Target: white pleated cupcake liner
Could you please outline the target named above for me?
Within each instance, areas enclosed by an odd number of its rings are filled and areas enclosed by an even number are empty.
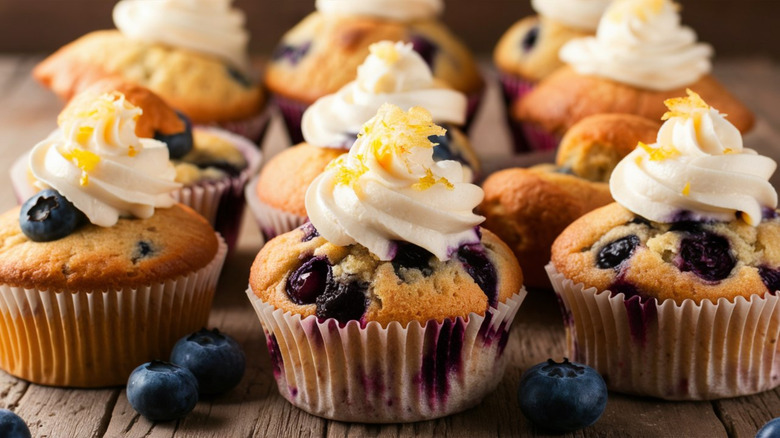
[[[280,394],[294,405],[314,415],[341,421],[374,423],[409,422],[436,418],[462,411],[477,404],[501,382],[509,357],[503,354],[509,335],[510,326],[526,294],[524,288],[504,302],[488,309],[484,317],[472,312],[467,319],[447,319],[440,323],[433,320],[424,325],[413,321],[405,327],[395,321],[383,327],[377,322],[362,323],[354,321],[343,324],[333,319],[319,320],[314,316],[304,318],[276,308],[258,298],[250,289],[247,294],[263,326]]]
[[[294,230],[309,221],[307,217],[297,215],[277,209],[260,200],[257,195],[256,188],[259,180],[259,176],[255,176],[247,185],[245,191],[245,197],[248,205],[266,241],[271,239],[276,236]]]
[[[691,299],[678,304],[673,300],[666,300],[659,304],[655,299],[642,301],[636,296],[625,301],[623,293],[614,296],[608,291],[599,291],[595,288],[585,289],[583,284],[575,284],[549,264],[545,267],[562,304],[567,335],[567,350],[572,359],[589,365],[603,375],[610,389],[621,392],[673,400],[707,400],[753,394],[774,388],[780,384],[780,355],[777,350],[780,333],[780,298],[776,294],[752,295],[749,300],[739,296],[732,301],[722,298],[715,303],[705,299],[698,305]]]
[[[57,292],[0,285],[0,368],[15,376],[38,384],[71,387],[97,387],[125,385],[132,370],[139,365],[154,359],[167,360],[171,350],[178,339],[206,325],[220,272],[227,253],[227,245],[218,233],[219,248],[213,260],[204,267],[188,275],[139,288],[127,288],[119,290]]]

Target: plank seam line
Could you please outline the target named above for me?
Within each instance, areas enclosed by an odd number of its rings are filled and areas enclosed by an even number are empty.
[[[721,408],[719,402],[713,401],[710,403],[713,409],[714,413],[723,426],[729,438],[730,437],[736,437],[736,431],[735,431],[732,423],[731,428],[725,419],[725,414]]]
[[[103,415],[99,423],[95,432],[95,437],[104,437],[108,429],[112,416],[113,410],[118,400],[120,390],[114,390],[112,395],[108,402],[104,405],[105,407]]]

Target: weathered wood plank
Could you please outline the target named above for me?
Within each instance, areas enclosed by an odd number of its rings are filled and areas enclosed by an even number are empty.
[[[112,409],[119,394],[119,390],[115,389],[83,390],[73,390],[47,387],[36,385],[31,385],[19,401],[15,412],[26,420],[33,436],[40,437],[102,437],[111,416]]]
[[[721,400],[713,402],[715,411],[731,437],[744,438],[754,437],[757,431],[767,422],[773,418],[780,416],[780,390],[774,390],[748,397]]]

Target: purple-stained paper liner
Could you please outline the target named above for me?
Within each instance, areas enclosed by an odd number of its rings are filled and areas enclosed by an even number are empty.
[[[247,294],[263,326],[276,380],[280,394],[294,405],[314,415],[342,421],[374,423],[407,422],[436,418],[462,411],[477,404],[499,384],[509,357],[503,354],[509,335],[509,328],[527,292],[523,289],[503,303],[489,309],[484,316],[473,313],[465,320],[460,318],[422,324],[413,322],[404,327],[396,321],[383,327],[377,322],[362,324],[355,320],[342,325],[333,319],[321,321],[314,316],[304,318],[275,308],[259,299],[250,289]]]
[[[504,100],[507,109],[506,114],[507,121],[514,144],[514,149],[516,153],[526,153],[530,152],[551,150],[556,149],[560,141],[560,137],[548,133],[535,126],[515,120],[511,115],[511,109],[516,103],[522,99],[536,87],[536,83],[515,75],[502,73],[500,77],[501,87]]]
[[[640,300],[638,296],[625,300],[622,293],[614,296],[608,291],[599,291],[595,288],[585,289],[583,284],[575,284],[549,264],[545,267],[561,302],[565,317],[568,353],[572,359],[589,365],[603,375],[609,388],[616,391],[673,400],[706,400],[747,395],[772,389],[780,385],[780,355],[777,350],[780,333],[780,298],[776,294],[752,295],[749,300],[739,296],[732,301],[722,298],[715,303],[705,299],[700,305],[689,299],[678,305],[675,301]]]
[[[292,99],[287,98],[274,93],[273,98],[281,113],[290,139],[291,145],[296,145],[304,141],[302,131],[301,123],[303,114],[310,104]]]
[[[264,111],[256,115],[245,119],[232,121],[220,122],[213,125],[195,125],[198,126],[213,127],[220,128],[248,139],[254,143],[259,148],[262,144],[263,139],[271,118],[271,111],[267,107]]]
[[[484,88],[478,92],[467,95],[467,108],[465,122],[462,128],[462,132],[469,133],[475,119],[485,93],[485,89]],[[425,105],[421,103],[422,107]]]
[[[204,267],[187,275],[136,289],[130,288],[118,290],[57,292],[0,285],[0,368],[13,375],[38,384],[73,387],[99,387],[125,385],[132,370],[139,365],[154,359],[166,359],[178,339],[206,325],[220,272],[227,253],[227,245],[217,233],[219,248],[213,260]]]
[[[258,224],[260,230],[266,241],[271,239],[276,236],[287,232],[297,228],[307,222],[308,218],[297,215],[277,209],[260,200],[257,195],[256,188],[260,176],[256,176],[246,185],[245,194],[246,201],[250,209]]]

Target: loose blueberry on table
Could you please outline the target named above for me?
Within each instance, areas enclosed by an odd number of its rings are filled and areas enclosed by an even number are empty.
[[[771,420],[764,425],[756,434],[755,438],[776,438],[780,437],[780,416]]]
[[[171,363],[160,361],[152,361],[141,365],[134,370],[129,377],[126,392],[128,400],[132,407],[143,416],[152,421],[165,421],[174,420],[182,417],[193,410],[198,400],[198,383],[196,378],[188,369]]]
[[[7,409],[0,409],[0,437],[7,438],[31,438],[31,432],[23,419],[13,412]]]
[[[607,398],[607,389],[603,378],[593,369],[585,365],[570,361],[565,358],[561,364],[550,359],[531,368],[522,375],[518,390],[518,398],[523,414],[538,427],[559,432],[569,432],[592,425],[600,418],[606,406]]]
[[[83,223],[84,215],[69,201],[54,189],[46,189],[29,198],[21,207],[19,221],[22,232],[31,240],[38,242],[53,241],[68,236]]]
[[[221,394],[238,385],[245,371],[245,355],[241,348],[235,340],[216,329],[210,330],[203,328],[198,331],[182,338],[176,343],[171,353],[170,362],[188,369],[194,375],[198,382],[199,392],[202,395]]]

